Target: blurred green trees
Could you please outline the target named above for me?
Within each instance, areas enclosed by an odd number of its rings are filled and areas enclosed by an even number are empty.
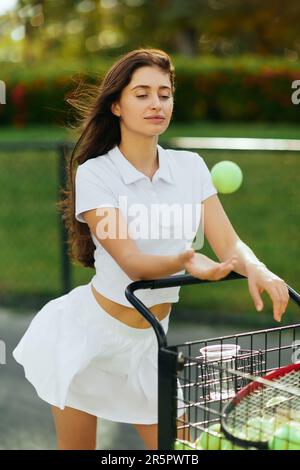
[[[248,1],[240,0],[59,0],[17,0],[17,5],[15,9],[0,17],[0,29],[3,42],[0,54],[0,61],[23,61],[30,63],[36,60],[47,60],[51,57],[65,55],[69,57],[82,57],[98,55],[114,56],[139,46],[164,48],[169,52],[193,57],[197,55],[210,54],[221,56],[249,54],[276,55],[295,61],[299,60],[300,50],[300,31],[299,27],[300,9],[300,2],[296,0],[285,2],[281,0],[252,0]]]

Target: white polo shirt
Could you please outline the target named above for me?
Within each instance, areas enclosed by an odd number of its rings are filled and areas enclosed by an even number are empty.
[[[204,200],[217,192],[212,182],[210,173],[202,157],[192,151],[166,149],[157,144],[159,167],[151,179],[133,166],[116,146],[105,154],[89,160],[78,166],[75,181],[75,216],[78,221],[86,223],[82,217],[82,212],[102,207],[118,207],[128,225],[129,233],[142,252],[155,255],[174,255],[182,252],[191,247],[200,224],[201,204]],[[125,297],[125,289],[132,281],[105,249],[95,236],[90,233],[95,246],[94,256],[96,273],[91,282],[96,290],[106,297],[122,305],[134,308]],[[147,289],[137,291],[135,295],[148,307],[157,304],[169,302],[178,302],[180,286],[153,290]],[[173,274],[185,274],[185,269]]]

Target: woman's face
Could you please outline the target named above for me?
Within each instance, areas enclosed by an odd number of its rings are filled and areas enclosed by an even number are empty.
[[[134,71],[131,81],[122,91],[119,102],[113,104],[111,109],[114,114],[120,117],[121,131],[123,126],[129,130],[151,136],[162,134],[168,127],[172,116],[173,108],[173,95],[169,75],[157,67],[149,66],[143,66]],[[163,116],[164,120],[153,120],[148,118],[155,115]]]

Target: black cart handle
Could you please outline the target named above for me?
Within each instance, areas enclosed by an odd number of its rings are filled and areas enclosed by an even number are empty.
[[[188,274],[183,274],[152,280],[146,280],[134,281],[127,286],[125,290],[125,295],[127,299],[151,325],[155,332],[157,339],[159,348],[167,347],[167,339],[163,327],[150,310],[146,307],[142,301],[135,296],[134,291],[142,289],[155,289],[187,285],[218,282],[239,279],[246,279],[246,277],[235,272],[230,272],[227,276],[217,281],[205,280],[200,279]],[[286,284],[288,289],[290,298],[300,307],[300,295],[293,289]]]

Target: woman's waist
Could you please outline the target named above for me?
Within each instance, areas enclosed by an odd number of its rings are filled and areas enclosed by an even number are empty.
[[[120,304],[108,298],[95,289],[93,285],[91,284],[92,291],[95,298],[99,305],[109,314],[115,318],[132,327],[137,328],[149,328],[150,326],[149,322],[143,318],[143,316],[134,308],[128,307]],[[153,314],[159,321],[163,320],[170,312],[173,303],[168,302],[151,306],[149,309]]]
[[[91,283],[97,292],[107,299],[115,303],[113,307],[118,306],[121,308],[126,308],[128,312],[132,312],[133,307],[125,296],[126,287],[133,281],[129,277],[126,280],[127,277],[124,272],[119,276],[109,271],[104,271],[103,268],[101,272],[96,270],[96,274],[92,278]],[[168,288],[144,289],[139,290],[137,297],[149,308],[148,306],[153,304],[160,305],[166,304],[171,305],[179,300],[179,296],[180,286],[173,286]]]

